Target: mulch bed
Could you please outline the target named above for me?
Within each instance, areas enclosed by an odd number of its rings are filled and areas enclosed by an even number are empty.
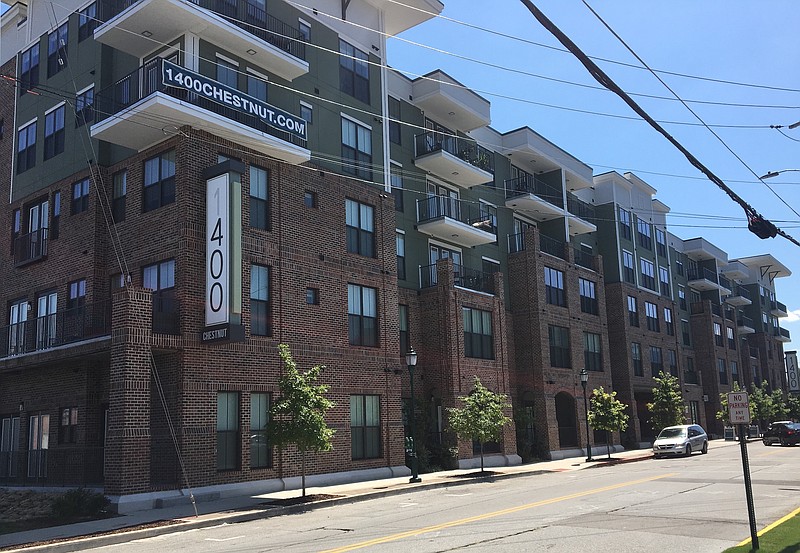
[[[324,494],[313,494],[309,495],[282,499],[275,499],[260,503],[258,504],[268,508],[281,507],[302,504],[338,498],[343,496]]]
[[[490,477],[501,474],[495,471],[489,471],[483,470],[485,471],[479,471],[468,473],[453,475],[449,476],[449,478],[453,478],[457,479],[464,478],[473,478]]]

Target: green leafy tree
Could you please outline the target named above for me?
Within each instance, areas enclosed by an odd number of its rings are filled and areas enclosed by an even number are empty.
[[[731,426],[729,415],[728,398],[727,392],[719,393],[721,410],[716,413],[716,418],[724,423],[725,426]],[[734,381],[731,392],[737,392],[744,391],[739,386],[738,382]],[[755,419],[753,411],[753,402],[751,398],[749,402],[750,410],[751,420]]]
[[[605,431],[608,457],[610,460],[610,438],[611,432],[618,431],[622,432],[627,428],[629,417],[626,412],[627,406],[623,403],[616,399],[616,391],[606,392],[602,386],[594,390],[590,399],[590,410],[588,414],[588,420],[592,428]]]
[[[678,378],[662,371],[659,376],[653,378],[656,385],[653,389],[653,402],[646,405],[651,414],[650,421],[654,431],[657,432],[666,427],[683,424],[685,420],[683,399],[680,388]]]
[[[506,395],[493,392],[483,386],[479,378],[475,376],[474,384],[476,388],[467,396],[457,397],[464,407],[448,408],[449,420],[449,426],[459,437],[476,441],[480,443],[481,471],[484,472],[484,444],[489,441],[500,439],[503,427],[511,422],[511,419],[504,414],[505,409],[511,409]]]
[[[783,395],[781,390],[774,390],[772,393],[768,392],[768,385],[766,381],[762,381],[761,385],[753,388],[749,395],[749,399],[751,408],[751,418],[755,421],[759,421],[762,427],[776,420],[782,419],[786,417],[788,413],[788,408],[784,401]]]
[[[315,384],[325,366],[316,365],[304,373],[299,372],[296,363],[293,359],[288,345],[281,343],[278,347],[280,357],[285,367],[285,372],[279,381],[280,396],[272,405],[270,411],[269,437],[270,443],[279,448],[294,444],[300,452],[302,481],[302,497],[306,495],[305,477],[306,473],[306,455],[308,451],[318,452],[332,450],[332,438],[336,430],[329,428],[324,420],[326,412],[336,404],[324,397],[330,387]]]
[[[800,395],[790,394],[787,399],[786,405],[787,409],[787,416],[793,420],[796,421],[800,420]]]

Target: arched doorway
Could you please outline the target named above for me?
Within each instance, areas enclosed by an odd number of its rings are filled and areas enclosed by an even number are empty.
[[[565,392],[559,392],[555,397],[556,418],[558,426],[559,438],[559,444],[561,448],[572,447],[578,447],[578,442],[576,412],[575,400],[571,395]]]

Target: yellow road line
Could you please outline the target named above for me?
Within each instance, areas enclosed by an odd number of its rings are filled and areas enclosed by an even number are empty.
[[[674,476],[675,472],[662,475],[622,483],[536,502],[501,510],[447,522],[440,524],[402,532],[334,549],[324,551],[323,553],[342,553],[412,537],[444,529],[514,513],[537,507],[586,496],[669,477]]]
[[[794,511],[781,518],[767,526],[756,534],[760,537],[767,532],[797,515],[800,514],[800,507]],[[751,542],[751,538],[750,537],[736,545],[737,547],[746,545]]]

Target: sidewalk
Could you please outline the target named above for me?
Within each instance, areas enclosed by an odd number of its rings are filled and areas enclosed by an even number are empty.
[[[270,506],[268,502],[299,497],[302,491],[296,489],[260,495],[234,497],[196,503],[198,517],[188,499],[186,504],[136,512],[112,518],[8,534],[0,536],[0,549],[12,551],[62,553],[121,543],[162,534],[229,523],[242,522],[391,495],[409,493],[421,488],[427,489],[462,485],[478,481],[526,476],[612,465],[653,458],[650,448],[613,453],[611,462],[603,455],[590,462],[581,457],[506,467],[486,467],[492,475],[484,477],[458,477],[477,472],[477,469],[455,470],[424,474],[420,483],[410,484],[407,476],[360,482],[307,488],[306,495],[326,495],[334,498],[299,504]],[[35,542],[53,542],[32,547],[14,548]],[[714,440],[714,447],[736,443]],[[147,528],[140,527],[149,524],[154,526]]]

